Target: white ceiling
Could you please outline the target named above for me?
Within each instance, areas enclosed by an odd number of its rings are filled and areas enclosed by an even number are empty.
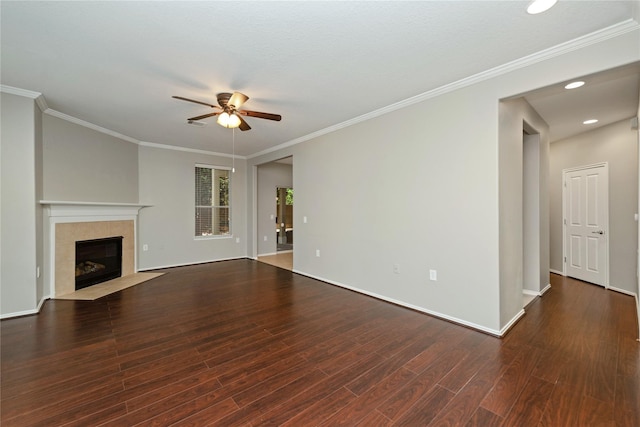
[[[576,80],[584,81],[585,85],[576,89],[568,90],[564,88],[566,82],[544,88],[525,94],[525,98],[529,103],[543,118],[550,128],[550,138],[552,142],[566,138],[573,135],[635,116],[638,110],[640,89],[640,62],[588,76],[576,76]],[[584,120],[597,119],[597,124],[583,125]]]
[[[528,1],[386,1],[274,2],[270,1],[196,2],[1,2],[1,84],[42,93],[50,109],[143,142],[172,145],[223,153],[231,153],[230,130],[217,126],[212,118],[204,128],[186,124],[186,118],[210,112],[208,107],[172,99],[173,94],[215,104],[218,92],[240,91],[251,97],[243,108],[283,115],[281,123],[247,117],[252,130],[236,133],[236,154],[248,156],[290,142],[448,84],[633,18],[635,1],[560,1],[551,11],[533,17],[525,12]],[[527,96],[552,127],[553,135],[566,135],[577,131],[562,118],[577,107],[553,90]],[[618,95],[626,93],[625,104],[638,106],[637,72],[635,68],[635,91],[629,91],[633,72],[621,76],[625,89],[606,102],[618,102]],[[592,96],[602,105],[612,84],[600,82],[601,91],[580,99],[580,106],[592,105]],[[624,106],[626,117],[634,115]]]

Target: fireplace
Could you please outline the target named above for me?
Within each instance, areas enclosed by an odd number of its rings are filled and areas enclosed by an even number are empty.
[[[123,276],[122,275],[122,246],[123,236],[112,237],[78,241],[75,242],[75,290],[77,290]]]
[[[49,283],[49,291],[52,298],[67,295],[76,291],[75,286],[75,242],[80,241],[95,240],[117,236],[124,236],[121,240],[122,249],[121,272],[121,278],[137,273],[136,260],[136,227],[139,211],[144,205],[124,203],[63,202],[57,201],[41,201],[49,218],[44,227],[46,240],[45,245],[45,272],[49,273],[45,278]]]

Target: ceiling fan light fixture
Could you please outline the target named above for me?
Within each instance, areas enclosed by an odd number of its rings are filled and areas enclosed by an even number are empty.
[[[222,126],[228,128],[236,128],[240,126],[241,122],[239,117],[235,113],[231,113],[223,112],[218,116],[217,123]]]
[[[527,13],[534,15],[547,11],[557,3],[557,0],[533,0],[527,8]]]

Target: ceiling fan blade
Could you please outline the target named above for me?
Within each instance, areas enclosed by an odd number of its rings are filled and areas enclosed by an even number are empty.
[[[241,110],[237,112],[239,113],[246,116],[254,117],[271,120],[278,121],[280,121],[282,117],[281,115],[261,112],[246,110]]]
[[[241,131],[247,131],[251,129],[251,128],[248,124],[242,117],[238,115],[237,117],[240,119],[240,123],[239,127]]]
[[[196,121],[204,119],[210,117],[215,116],[221,113],[222,112],[212,112],[214,113],[210,113],[199,116],[188,118],[187,121]]]
[[[227,105],[231,106],[234,109],[239,109],[249,98],[245,95],[239,92],[234,92],[231,96],[227,103]]]
[[[214,108],[221,108],[215,105],[191,99],[178,96],[172,96],[172,98],[173,98],[185,101],[199,104],[207,106]]]

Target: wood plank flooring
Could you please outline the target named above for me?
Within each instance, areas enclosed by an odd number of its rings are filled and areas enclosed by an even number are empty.
[[[552,289],[529,306],[525,315],[503,340],[252,260],[237,260],[163,270],[164,276],[94,301],[47,300],[39,315],[1,321],[1,422],[2,426],[132,426],[136,425],[221,426],[630,426],[640,426],[640,355],[633,298],[552,274]]]

